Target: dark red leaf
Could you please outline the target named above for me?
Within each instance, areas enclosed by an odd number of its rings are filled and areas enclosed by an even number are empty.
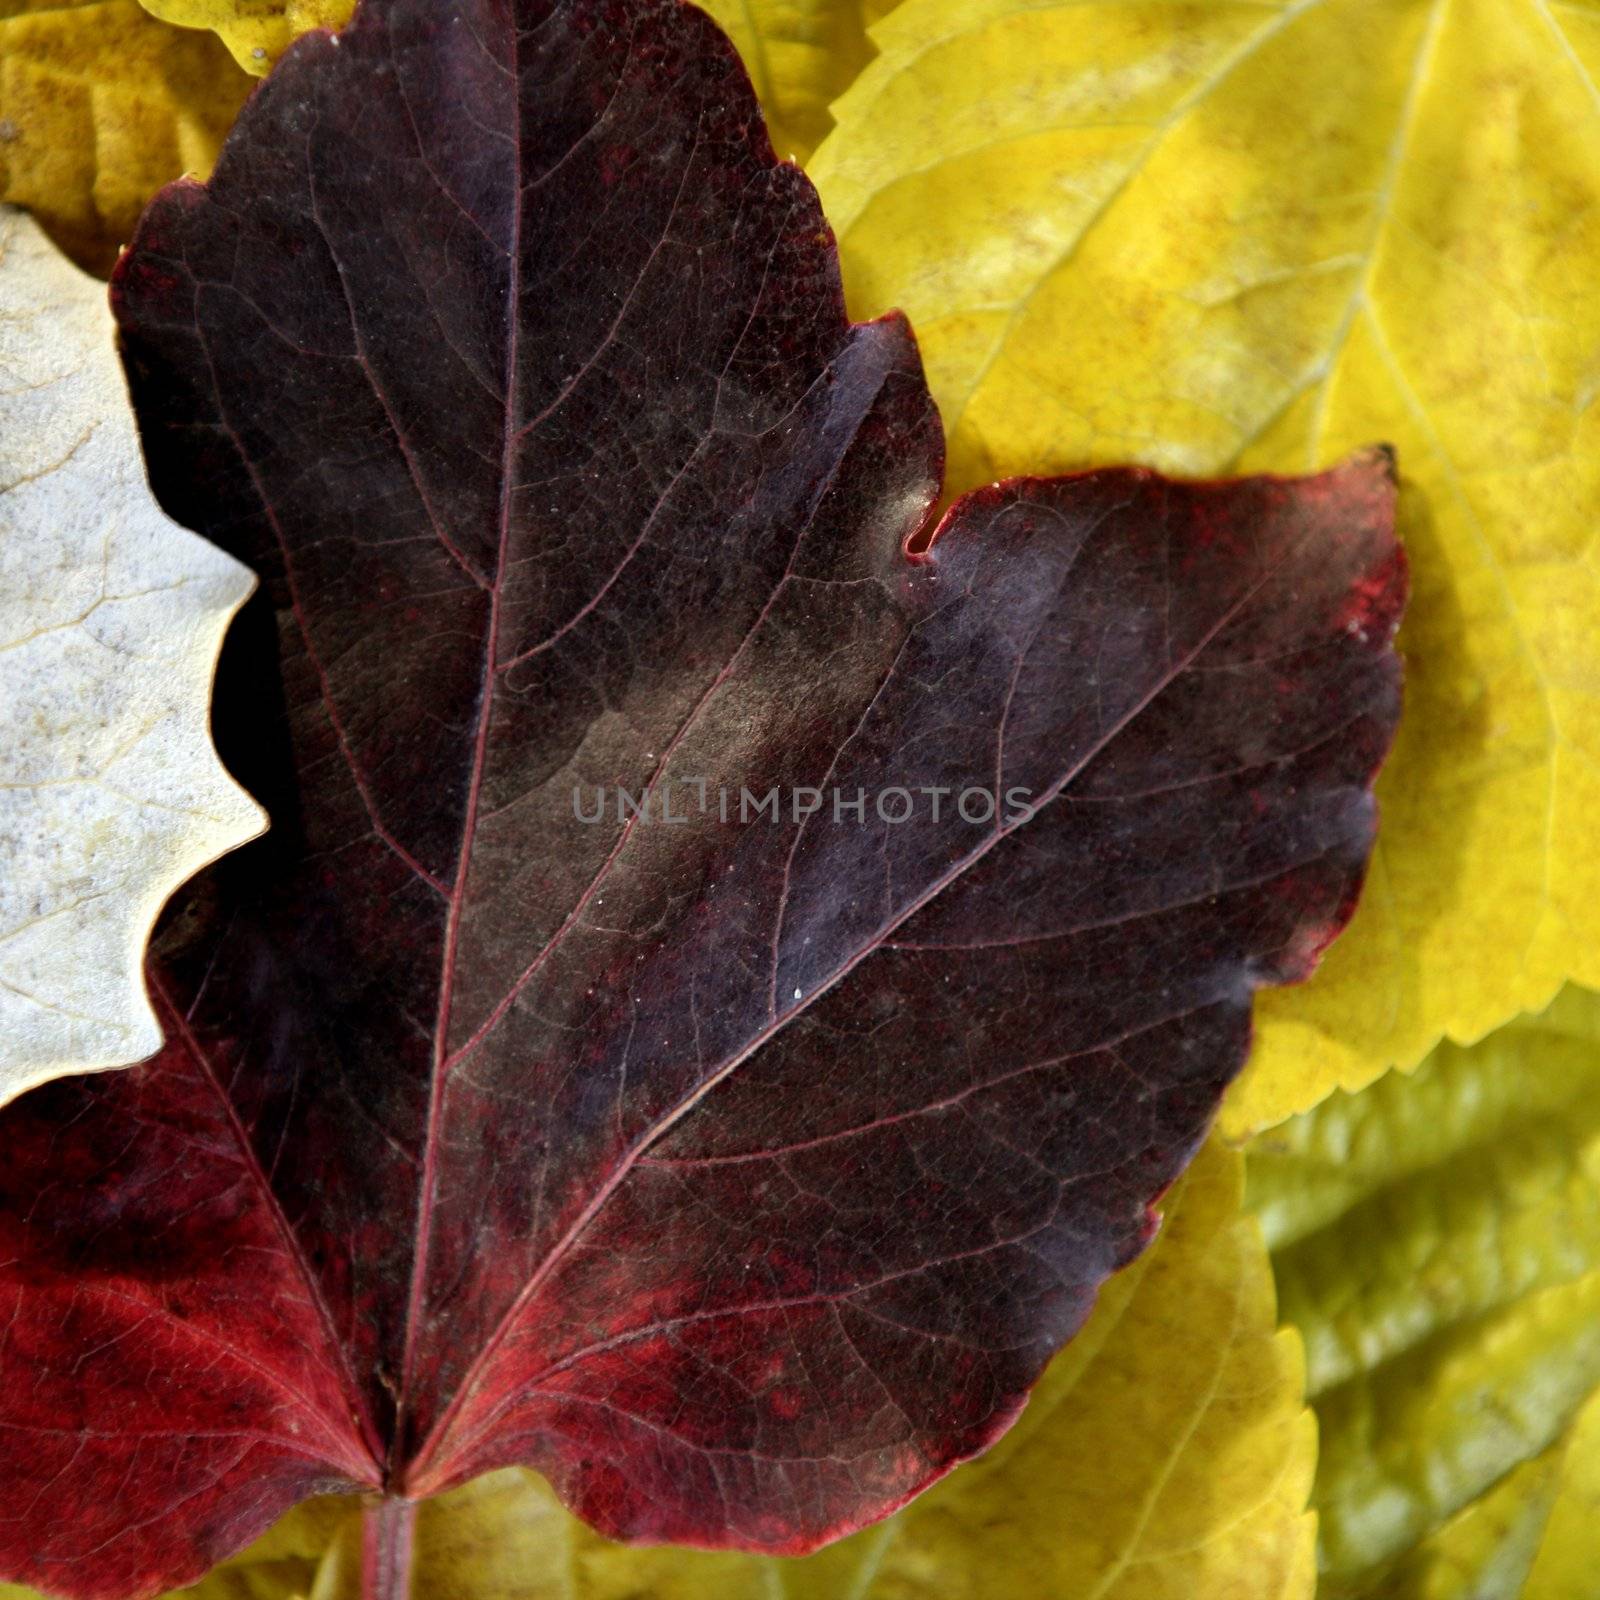
[[[1153,1201],[1189,1158],[1246,1049],[1252,989],[1303,977],[1350,912],[1375,824],[1369,785],[1398,713],[1392,630],[1403,592],[1389,461],[1375,452],[1313,480],[1187,485],[1132,469],[994,486],[959,502],[918,557],[940,473],[940,430],[905,322],[847,323],[832,242],[806,179],[773,160],[744,74],[706,17],[671,0],[396,0],[368,6],[345,37],[303,40],[250,104],[210,185],[168,189],[119,267],[115,294],[156,487],[170,509],[257,567],[265,587],[226,652],[216,720],[226,755],[272,812],[273,831],[184,894],[151,962],[170,1046],[145,1067],[29,1095],[0,1122],[0,1569],[76,1597],[146,1594],[192,1579],[303,1495],[349,1485],[420,1497],[506,1462],[534,1464],[598,1527],[624,1536],[797,1553],[882,1515],[1002,1432],[1103,1281],[1150,1237]],[[779,788],[782,818],[738,821],[740,794]],[[650,795],[648,820],[617,820],[617,788]],[[796,823],[794,793],[813,789],[823,809]]]

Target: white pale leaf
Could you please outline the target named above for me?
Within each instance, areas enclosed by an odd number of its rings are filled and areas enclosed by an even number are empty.
[[[148,490],[104,286],[77,271],[22,212],[0,207],[0,1104],[53,1077],[132,1064],[160,1048],[162,1036],[141,978],[144,946],[163,901],[192,872],[263,830],[265,815],[223,769],[209,737],[209,705],[216,658],[229,621],[255,584],[250,570],[164,516]]]

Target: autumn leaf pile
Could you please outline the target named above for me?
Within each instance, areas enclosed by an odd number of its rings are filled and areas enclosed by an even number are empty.
[[[1294,0],[1266,5],[1038,4],[1007,0],[714,0],[761,99],[776,152],[802,164],[836,233],[851,316],[909,315],[946,434],[948,497],[1000,479],[1133,461],[1178,476],[1316,472],[1381,439],[1396,447],[1411,595],[1402,630],[1406,711],[1377,789],[1382,825],[1356,917],[1308,984],[1262,992],[1250,1064],[1228,1092],[1212,1139],[1163,1200],[1163,1232],[1105,1291],[1002,1442],[887,1519],[803,1559],[611,1544],[570,1514],[534,1473],[507,1468],[423,1503],[415,1532],[416,1599],[979,1600],[1585,1599],[1600,1586],[1600,814],[1600,10],[1588,0]],[[27,209],[85,268],[106,274],[155,190],[186,171],[204,175],[247,92],[303,31],[348,21],[342,0],[0,0],[0,198]],[[366,1593],[360,1508],[335,1498],[307,1503],[188,1592],[203,1600],[341,1600]],[[215,775],[203,801],[214,831],[124,898],[123,946],[178,876],[252,831],[253,812]],[[210,608],[181,622],[190,677],[208,667],[239,592],[213,571]],[[74,425],[58,415],[32,466],[67,452]],[[87,760],[117,760],[113,707]],[[67,603],[38,627],[95,627]],[[0,550],[8,586],[37,563]]]

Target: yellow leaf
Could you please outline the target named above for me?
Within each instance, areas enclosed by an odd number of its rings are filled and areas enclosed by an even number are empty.
[[[1257,1223],[1241,1211],[1243,1159],[1214,1142],[1170,1192],[1162,1235],[1134,1266],[1111,1280],[1087,1326],[1048,1370],[1020,1422],[989,1455],[960,1468],[895,1517],[802,1561],[611,1544],[566,1512],[535,1473],[513,1470],[490,1474],[417,1509],[414,1600],[982,1600],[1311,1600],[1314,1521],[1305,1509],[1315,1458],[1315,1429],[1301,1398],[1302,1358],[1295,1335],[1277,1329],[1270,1270]],[[323,1501],[298,1510],[248,1553],[186,1593],[190,1600],[360,1600],[362,1527],[353,1501]],[[310,1547],[327,1551],[314,1574],[304,1557]]]
[[[228,776],[210,743],[208,717],[213,668],[228,621],[255,584],[249,569],[161,514],[148,489],[104,288],[72,267],[24,213],[0,207],[0,1104],[52,1077],[130,1064],[158,1050],[162,1035],[142,985],[144,945],[161,904],[176,886],[210,860],[262,831],[262,811]]]
[[[255,75],[265,74],[298,35],[315,28],[340,29],[347,24],[355,8],[355,0],[140,0],[148,12],[163,21],[185,28],[214,30],[243,69]]]
[[[1443,1044],[1412,1078],[1391,1078],[1355,1096],[1339,1095],[1257,1140],[1250,1153],[1250,1196],[1271,1241],[1284,1319],[1300,1329],[1323,1441],[1314,1500],[1321,1519],[1322,1594],[1390,1600],[1476,1600],[1527,1593],[1527,1600],[1579,1600],[1600,1593],[1592,1530],[1600,1494],[1600,995],[1573,987],[1541,1017],[1519,1019],[1473,1048]]]
[[[160,186],[189,172],[205,175],[251,83],[234,69],[214,39],[161,26],[131,0],[0,0],[0,200],[27,207],[80,265],[106,274],[148,199]]]
[[[1600,1595],[1600,1562],[1596,1558],[1596,1528],[1600,1526],[1600,1395],[1588,1400],[1566,1439],[1549,1519],[1520,1600],[1596,1600]]]
[[[847,87],[871,55],[866,26],[889,10],[895,0],[704,0],[704,8],[731,37],[753,80],[776,152],[787,159],[804,160],[831,126],[827,105]],[[342,28],[354,12],[354,0],[141,0],[150,13],[172,24],[215,30],[246,72],[265,73],[294,38],[311,28]]]
[[[1408,704],[1399,744],[1379,786],[1384,820],[1368,889],[1353,925],[1308,987],[1263,996],[1257,1053],[1223,1114],[1236,1137],[1422,1057],[1443,1034],[1464,1042],[1549,999],[1566,976],[1600,984],[1600,607],[1594,522],[1600,475],[1600,9],[1572,0],[1301,0],[1180,5],[1151,0],[907,0],[873,31],[879,54],[834,108],[837,125],[810,165],[839,238],[855,315],[901,306],[912,318],[951,437],[952,491],[995,476],[1131,458],[1183,473],[1312,468],[1373,440],[1396,443],[1406,486],[1401,509],[1416,585],[1407,626]]]

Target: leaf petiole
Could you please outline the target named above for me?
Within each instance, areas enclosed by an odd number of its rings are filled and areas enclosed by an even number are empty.
[[[417,1501],[386,1496],[368,1501],[363,1511],[361,1600],[410,1600]]]

